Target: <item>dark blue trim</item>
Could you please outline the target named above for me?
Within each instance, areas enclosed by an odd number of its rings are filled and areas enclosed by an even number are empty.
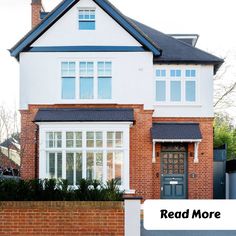
[[[144,36],[133,26],[118,12],[109,5],[106,1],[102,0],[93,0],[106,12],[115,20],[132,35],[137,40],[143,45],[147,47],[150,51],[152,51],[155,56],[160,56],[161,54],[160,50],[155,46],[154,46],[152,42]]]
[[[53,47],[32,47],[28,50],[26,51],[31,52],[143,52],[146,50],[142,47],[134,46],[55,46]]]
[[[46,16],[44,20],[35,28],[31,31],[19,42],[10,50],[11,56],[18,57],[20,52],[24,50],[27,51],[27,47],[40,37],[45,31],[63,15],[80,0],[65,0],[54,10]],[[102,8],[115,20],[135,38],[144,46],[151,51],[152,51],[155,56],[161,55],[160,50],[155,46],[153,42],[142,34],[142,32],[137,29],[123,16],[116,10],[111,6],[110,6],[108,2],[104,0],[93,0]]]

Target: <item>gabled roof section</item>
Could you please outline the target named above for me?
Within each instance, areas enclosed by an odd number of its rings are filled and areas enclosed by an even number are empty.
[[[43,19],[41,23],[34,28],[23,38],[10,50],[11,56],[19,58],[19,54],[23,51],[27,51],[30,45],[35,41],[47,30],[56,22],[68,11],[77,3],[80,1],[78,0],[64,0],[50,13]],[[161,56],[161,50],[156,43],[150,38],[131,21],[126,17],[116,8],[107,0],[92,0],[97,4],[108,14],[118,23],[129,33],[141,44],[146,48],[152,52],[156,56]]]
[[[137,21],[130,19],[134,24],[156,43],[157,43],[162,50],[162,55],[159,57],[154,57],[154,63],[158,64],[159,63],[186,63],[191,64],[189,63],[198,64],[211,64],[215,66],[215,72],[219,68],[224,61],[220,58],[203,51],[184,42],[167,35],[161,32],[143,24]]]

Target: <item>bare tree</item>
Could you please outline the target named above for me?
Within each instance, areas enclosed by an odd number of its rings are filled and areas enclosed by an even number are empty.
[[[215,110],[219,111],[223,111],[221,110],[227,108],[234,106],[236,106],[235,100],[236,90],[236,80],[235,82],[236,74],[236,66],[235,68],[236,60],[236,51],[231,50],[233,51],[228,52],[224,63],[221,67],[219,71],[217,73],[214,78],[215,91],[214,96],[214,106]]]

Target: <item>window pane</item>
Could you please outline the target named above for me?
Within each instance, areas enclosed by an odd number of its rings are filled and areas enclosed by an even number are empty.
[[[156,81],[156,101],[165,101],[166,99],[166,82],[164,81]]]
[[[57,153],[57,178],[62,178],[62,153]]]
[[[158,69],[157,71],[156,69],[156,76],[159,77],[166,77],[166,70],[162,69],[163,70]]]
[[[103,136],[102,132],[96,132],[96,147],[103,147]]]
[[[48,173],[48,177],[51,178],[55,178],[55,153],[49,153],[48,156],[48,163],[47,161],[48,165],[47,170],[49,171],[47,171]]]
[[[74,133],[72,132],[66,132],[66,146],[67,148],[71,148],[74,147],[74,140],[73,142],[74,137]]]
[[[71,185],[75,184],[73,182],[74,163],[74,154],[72,153],[66,153],[66,179],[68,180],[68,184]]]
[[[82,178],[82,153],[76,153],[76,185],[80,185],[79,184]]]
[[[94,153],[90,153],[92,152],[88,153],[87,154],[87,165],[86,178],[90,180],[93,180],[94,178]]]
[[[113,154],[112,152],[108,152],[107,155],[107,179],[109,180],[113,179]]]
[[[96,179],[100,181],[102,181],[103,171],[103,153],[96,153]]]
[[[115,134],[116,138],[115,143],[116,148],[121,148],[123,145],[123,132],[116,132],[116,136]]]
[[[115,180],[116,180],[118,185],[121,185],[122,183],[122,177],[123,161],[123,153],[121,152],[116,152],[115,155]]]
[[[102,77],[98,78],[98,98],[101,99],[111,99],[111,77]]]
[[[171,81],[171,101],[181,101],[181,82],[179,81]]]
[[[75,97],[75,78],[62,78],[62,99],[74,99]]]
[[[54,146],[53,132],[47,132],[46,135],[46,147],[49,148],[53,148]]]
[[[81,148],[82,146],[82,132],[76,132],[75,135],[76,133],[75,137],[76,135],[76,148]]]
[[[93,99],[93,78],[89,77],[85,78],[86,77],[81,77],[80,80],[80,99]]]
[[[192,102],[196,100],[196,85],[195,81],[186,81],[186,101],[188,101]]]
[[[79,24],[79,29],[82,30],[95,30],[95,21],[80,21]]]

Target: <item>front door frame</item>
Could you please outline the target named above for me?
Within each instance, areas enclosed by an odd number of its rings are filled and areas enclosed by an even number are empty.
[[[160,198],[163,199],[169,199],[163,197],[163,177],[164,177],[162,172],[163,168],[162,154],[165,153],[184,153],[184,179],[185,193],[185,197],[182,199],[188,199],[188,143],[184,143],[186,147],[186,150],[184,151],[173,151],[175,150],[167,151],[162,151],[162,142],[160,150],[160,177],[161,175],[160,184]],[[176,143],[177,146],[180,143]],[[178,199],[180,198],[175,198]],[[175,199],[174,197],[173,199]]]

